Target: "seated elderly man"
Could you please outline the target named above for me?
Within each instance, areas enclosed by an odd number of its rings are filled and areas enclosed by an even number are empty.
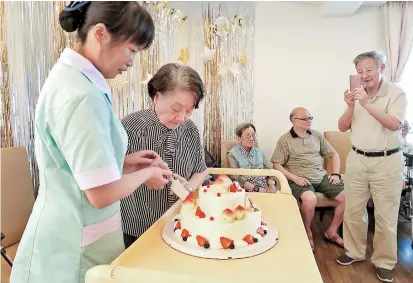
[[[336,152],[320,132],[311,129],[311,123],[313,118],[305,108],[295,108],[290,115],[290,120],[293,126],[290,131],[283,135],[279,140],[271,160],[274,168],[282,172],[288,180],[293,194],[296,199],[302,202],[301,211],[305,228],[313,251],[315,250],[311,229],[311,225],[317,201],[315,192],[323,193],[328,198],[336,199],[339,203],[335,210],[333,219],[329,228],[325,233],[325,240],[338,246],[343,247],[343,239],[338,235],[337,231],[343,220],[345,202],[344,187],[339,173],[340,167],[340,159]],[[333,164],[333,173],[329,176],[323,167],[324,159],[330,159],[331,157]]]

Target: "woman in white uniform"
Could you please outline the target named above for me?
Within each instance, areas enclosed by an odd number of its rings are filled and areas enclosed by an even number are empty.
[[[42,89],[36,109],[35,130],[36,156],[39,168],[40,187],[38,196],[18,250],[10,279],[10,283],[65,283],[84,282],[86,271],[97,265],[108,264],[124,251],[123,236],[120,221],[120,199],[129,195],[143,183],[152,189],[163,188],[172,174],[154,151],[142,151],[125,157],[127,146],[127,136],[112,107],[111,92],[106,80],[114,77],[133,65],[135,55],[152,43],[155,30],[152,18],[147,11],[135,2],[71,2],[61,14],[59,18],[62,28],[69,32],[77,31],[79,41],[74,49],[65,49],[50,73]]]

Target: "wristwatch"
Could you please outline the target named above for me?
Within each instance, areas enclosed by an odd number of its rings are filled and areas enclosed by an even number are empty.
[[[332,173],[331,176],[338,176],[341,181],[341,175],[338,173]]]

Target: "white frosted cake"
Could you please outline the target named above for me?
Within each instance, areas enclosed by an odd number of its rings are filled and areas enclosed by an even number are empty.
[[[245,190],[239,187],[238,183],[233,183],[229,177],[222,175],[213,183],[200,188],[198,200],[190,195],[183,201],[180,213],[180,219],[176,219],[174,225],[174,231],[184,241],[207,248],[216,249],[235,249],[244,247],[259,242],[267,233],[266,224],[262,221],[260,208],[255,205],[250,198],[246,195]]]

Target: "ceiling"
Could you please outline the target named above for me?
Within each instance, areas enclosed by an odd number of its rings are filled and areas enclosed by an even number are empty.
[[[308,5],[315,5],[319,6],[321,14],[325,17],[342,17],[351,16],[358,12],[362,8],[374,7],[378,7],[386,3],[388,1],[295,1],[296,3]]]

